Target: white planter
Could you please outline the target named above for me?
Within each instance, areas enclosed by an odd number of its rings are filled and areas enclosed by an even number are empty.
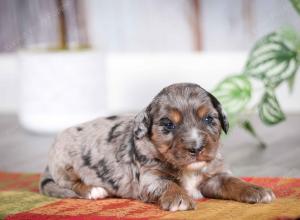
[[[22,52],[19,54],[20,68],[20,83],[19,116],[20,122],[24,128],[36,132],[56,132],[72,125],[86,121],[105,114],[106,112],[106,83],[104,63],[104,57],[99,53],[89,50],[73,52],[66,51],[56,52]]]

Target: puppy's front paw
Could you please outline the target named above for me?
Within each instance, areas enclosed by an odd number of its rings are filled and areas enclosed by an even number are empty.
[[[170,193],[166,193],[160,198],[159,203],[160,201],[160,206],[163,210],[172,211],[182,211],[186,210],[195,209],[195,204],[193,200],[187,195],[183,193],[173,193],[175,194]]]
[[[269,189],[254,185],[250,185],[247,187],[241,192],[240,199],[241,202],[252,203],[268,203],[272,202],[276,198],[274,194],[271,189]]]

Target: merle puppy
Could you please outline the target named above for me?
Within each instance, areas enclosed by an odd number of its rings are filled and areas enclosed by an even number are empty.
[[[144,110],[135,116],[113,116],[105,118],[101,118],[67,129],[58,135],[49,153],[48,165],[40,180],[40,190],[43,194],[56,197],[69,198],[102,199],[106,197],[115,197],[139,199],[145,202],[158,203],[162,209],[173,211],[194,209],[196,204],[192,201],[203,197],[235,200],[248,203],[270,202],[276,198],[272,191],[243,181],[232,176],[224,166],[222,158],[219,152],[221,129],[226,133],[228,129],[228,122],[220,104],[215,97],[196,84],[181,83],[171,85],[163,89]]]

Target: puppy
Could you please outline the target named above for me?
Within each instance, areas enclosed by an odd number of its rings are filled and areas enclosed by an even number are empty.
[[[223,160],[219,152],[221,130],[228,132],[228,122],[220,104],[215,97],[196,84],[181,83],[171,85],[163,89],[144,110],[135,116],[113,116],[105,118],[101,118],[67,129],[58,135],[49,153],[48,165],[40,180],[40,190],[44,195],[67,198],[102,199],[106,197],[116,197],[137,199],[150,203],[158,203],[162,209],[173,211],[195,209],[194,199],[198,199],[203,197],[234,200],[249,203],[268,203],[275,199],[273,191],[243,181],[232,176],[224,166]]]

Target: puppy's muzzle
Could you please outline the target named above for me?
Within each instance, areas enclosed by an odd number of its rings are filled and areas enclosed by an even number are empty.
[[[194,157],[195,157],[196,161],[204,161],[208,162],[212,160],[213,158],[213,157],[208,151],[208,149],[206,149],[207,139],[206,134],[201,132],[202,131],[197,131],[197,133],[196,134],[194,130],[193,132],[189,139],[185,141],[185,143],[189,150],[190,154]]]
[[[197,140],[199,141],[190,141],[187,143],[185,144],[190,147],[188,147],[188,148],[191,153],[195,154],[195,155],[199,153],[203,150],[204,146],[202,142],[202,140]]]

